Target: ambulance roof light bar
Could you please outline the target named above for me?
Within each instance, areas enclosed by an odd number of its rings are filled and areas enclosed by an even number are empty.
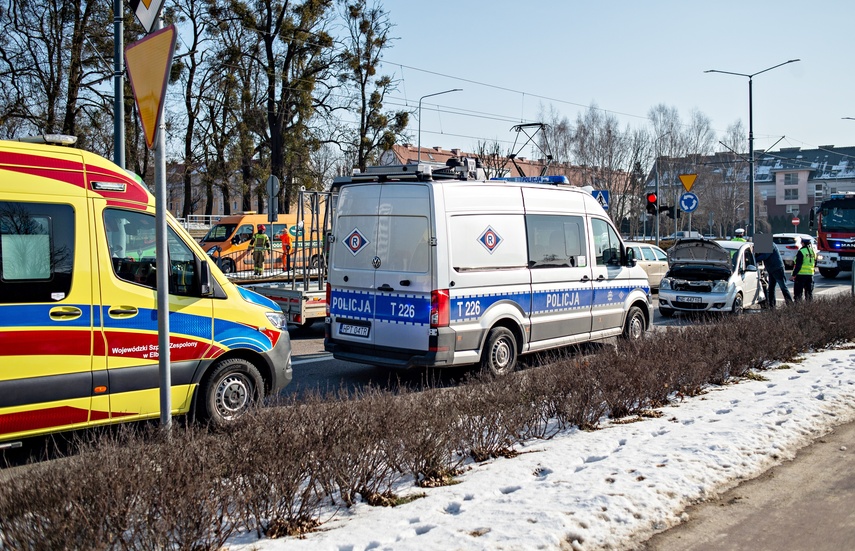
[[[50,144],[57,145],[74,145],[78,138],[75,136],[60,134],[42,134],[44,135],[26,136],[17,138],[18,141],[28,143]]]

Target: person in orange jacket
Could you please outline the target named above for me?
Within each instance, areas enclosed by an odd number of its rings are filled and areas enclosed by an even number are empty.
[[[291,267],[291,257],[292,239],[287,225],[286,224],[280,236],[282,242],[283,260],[284,258],[285,271],[290,271]]]

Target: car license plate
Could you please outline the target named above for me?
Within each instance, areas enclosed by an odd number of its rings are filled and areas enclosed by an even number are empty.
[[[367,338],[369,335],[370,326],[366,326],[347,324],[341,324],[339,328],[339,333],[343,335],[357,336],[360,337]]]
[[[677,296],[676,299],[678,301],[692,303],[700,303],[702,302],[702,298],[697,296]]]
[[[855,257],[851,256],[842,256],[841,255],[840,260],[845,261],[851,261],[855,260]]]

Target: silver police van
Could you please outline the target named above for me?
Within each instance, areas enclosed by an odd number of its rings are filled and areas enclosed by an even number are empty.
[[[325,348],[338,359],[396,368],[454,366],[480,363],[483,369],[499,375],[514,370],[519,355],[620,335],[639,339],[651,324],[653,314],[649,282],[603,209],[590,192],[569,184],[563,175],[485,180],[474,160],[466,159],[440,169],[424,164],[374,167],[336,182],[340,189],[331,244],[328,276]]]

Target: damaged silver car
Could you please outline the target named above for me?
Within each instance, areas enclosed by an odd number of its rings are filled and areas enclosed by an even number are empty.
[[[702,239],[689,239],[680,241],[667,251],[669,270],[660,282],[659,295],[659,311],[662,316],[669,317],[676,312],[729,312],[740,315],[744,308],[765,303],[766,297],[760,270],[753,251],[753,243],[736,241],[713,241]]]

